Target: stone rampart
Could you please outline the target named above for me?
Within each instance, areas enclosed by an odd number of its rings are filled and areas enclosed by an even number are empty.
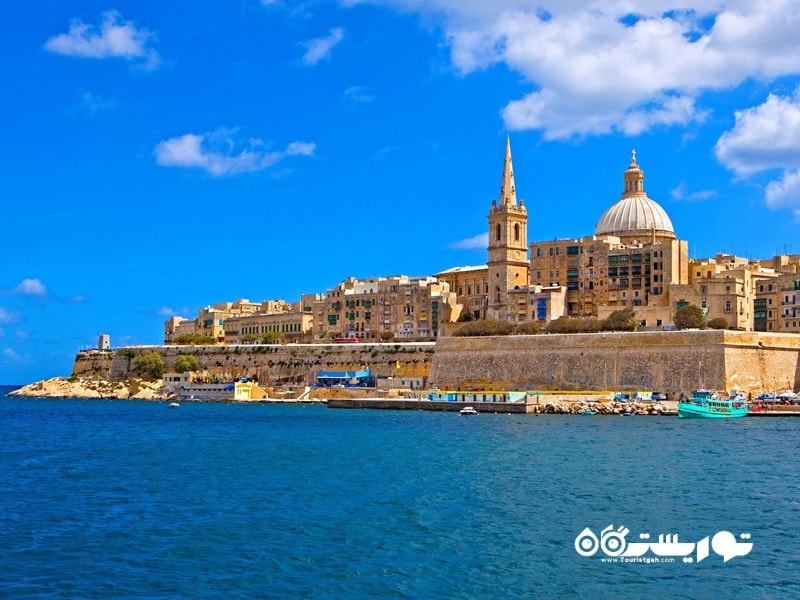
[[[800,389],[800,339],[799,335],[707,330],[683,331],[487,337],[442,337],[435,343],[317,344],[217,346],[145,346],[114,349],[112,359],[90,360],[78,354],[73,373],[77,375],[92,374],[122,381],[130,375],[135,354],[151,349],[162,354],[169,371],[180,354],[195,355],[201,367],[214,374],[249,375],[266,384],[284,383],[309,384],[320,370],[357,370],[370,368],[376,376],[427,378],[429,385],[445,389],[571,390],[606,391],[648,390],[666,392],[672,399],[700,388],[731,390],[737,388],[746,393],[774,390]]]
[[[708,330],[489,337],[452,337],[439,339],[428,383],[444,389],[471,387],[502,389],[583,390],[652,390],[666,392],[672,397],[701,388],[732,390],[736,386],[746,393],[764,390],[798,389],[798,356],[800,352],[800,335]]]
[[[420,377],[425,378],[429,375],[435,344],[431,342],[417,343],[244,345],[206,346],[141,346],[116,349],[107,376],[114,381],[127,378],[132,370],[135,356],[142,351],[157,351],[164,359],[167,371],[173,370],[176,358],[180,355],[193,355],[201,367],[214,375],[244,375],[257,378],[261,384],[288,383],[306,385],[315,380],[317,371],[348,371],[370,369],[375,376],[398,377]]]
[[[113,356],[113,352],[109,351],[96,351],[80,351],[75,358],[71,375],[78,377],[107,377],[112,365]]]

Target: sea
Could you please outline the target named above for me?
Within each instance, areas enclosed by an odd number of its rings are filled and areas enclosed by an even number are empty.
[[[481,599],[574,598],[800,598],[800,460],[800,418],[752,418],[725,420],[682,420],[675,417],[636,417],[482,414],[472,417],[440,412],[328,409],[325,405],[188,403],[170,409],[165,402],[12,398],[0,387],[0,598],[447,598]]]

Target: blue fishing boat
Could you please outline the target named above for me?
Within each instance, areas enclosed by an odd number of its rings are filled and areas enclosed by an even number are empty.
[[[748,407],[743,395],[729,396],[708,390],[699,390],[694,392],[688,400],[678,402],[678,417],[683,418],[730,418],[743,417],[748,414]]]

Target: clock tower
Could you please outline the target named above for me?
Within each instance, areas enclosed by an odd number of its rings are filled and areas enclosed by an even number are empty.
[[[499,200],[493,200],[488,216],[489,233],[488,250],[488,275],[487,279],[488,307],[487,316],[511,322],[516,322],[516,307],[508,307],[508,291],[529,285],[529,269],[527,239],[527,212],[523,200],[517,201],[511,156],[510,139],[507,137]]]

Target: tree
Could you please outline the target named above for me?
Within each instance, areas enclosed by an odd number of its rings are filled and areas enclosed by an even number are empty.
[[[174,368],[177,373],[182,373],[196,371],[199,369],[199,363],[195,356],[189,355],[179,355],[176,359]]]
[[[165,364],[163,359],[159,353],[154,351],[143,351],[134,358],[132,366],[134,371],[142,377],[152,379],[159,379],[163,376],[165,369]]]
[[[624,309],[613,311],[603,323],[603,329],[609,331],[634,331],[636,328],[636,323],[634,319],[635,314],[632,307],[626,307]]]
[[[215,339],[211,336],[193,333],[184,333],[186,334],[181,334],[175,337],[174,344],[179,345],[211,345],[215,344]]]
[[[703,328],[705,319],[703,311],[700,307],[692,304],[687,304],[677,309],[674,318],[674,324],[679,329],[696,329]]]
[[[578,320],[570,317],[563,316],[551,321],[547,325],[547,332],[553,334],[560,334],[577,333],[579,330],[579,325]]]
[[[262,343],[266,344],[279,343],[283,342],[285,339],[285,335],[281,332],[267,332],[262,339]]]
[[[466,323],[452,335],[457,336],[489,336],[510,335],[513,329],[513,325],[504,321],[493,319],[484,319]]]
[[[727,320],[722,317],[719,317],[709,320],[706,324],[707,327],[713,329],[727,329],[729,325]]]
[[[530,321],[532,322],[527,322],[516,325],[513,333],[516,335],[533,335],[541,333],[542,329],[542,324],[537,321]]]
[[[578,326],[579,332],[584,333],[592,333],[602,331],[604,323],[595,317],[585,317],[580,319]]]
[[[472,312],[467,310],[462,310],[457,320],[457,322],[470,322],[474,320]]]
[[[381,341],[387,342],[393,340],[395,336],[393,332],[387,330],[381,333],[380,336]]]

